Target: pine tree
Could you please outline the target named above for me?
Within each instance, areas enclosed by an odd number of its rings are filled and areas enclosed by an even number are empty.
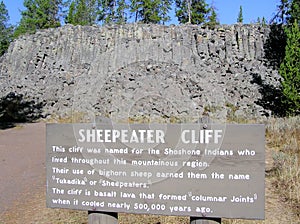
[[[279,12],[278,16],[280,19],[282,24],[283,23],[285,22],[285,18],[288,11],[289,11],[288,7],[289,9],[288,5],[289,7],[289,0],[281,0],[281,2],[279,6]]]
[[[288,22],[293,23],[293,21],[297,20],[298,22],[299,27],[300,25],[300,0],[292,0],[290,4],[290,7],[287,13],[289,15]]]
[[[127,18],[126,11],[129,7],[129,6],[126,1],[127,0],[118,0],[117,6],[116,13],[115,21],[114,22],[118,24],[122,24],[127,22]]]
[[[243,23],[243,10],[241,5],[239,11],[239,12],[237,20],[238,23]]]
[[[279,5],[277,6],[278,10],[277,14],[270,20],[273,22],[275,22],[283,24],[293,23],[295,19],[300,23],[300,1],[298,0],[281,0]]]
[[[73,0],[70,5],[68,14],[65,20],[66,23],[76,25],[92,25],[96,23],[98,11],[97,12],[98,1],[96,0]]]
[[[161,11],[162,1],[160,0],[133,0],[131,5],[130,10],[134,17],[135,22],[140,21],[144,23],[160,23],[163,19],[168,20],[168,17],[166,17],[166,12],[169,7],[167,3],[165,10]]]
[[[201,24],[205,23],[207,14],[209,13],[209,9],[207,3],[206,5],[205,0],[175,0],[176,7],[175,12],[179,22],[182,24],[185,23],[197,24]]]
[[[98,21],[99,21],[106,24],[111,23],[113,23],[115,20],[116,16],[115,14],[116,0],[100,0],[100,5],[98,10],[99,14]]]
[[[114,23],[118,24],[122,24],[127,22],[127,17],[126,12],[129,7],[126,1],[127,0],[101,0],[99,4],[99,13],[98,21],[99,21],[105,24]]]
[[[257,22],[256,23],[264,27],[265,27],[267,23],[266,24],[266,20],[265,17],[262,17],[262,20],[259,16],[257,19]]]
[[[215,9],[214,6],[211,6],[210,9],[210,15],[208,17],[208,22],[205,24],[211,28],[215,27],[215,26],[220,24],[217,18],[217,14]]]
[[[263,17],[262,20],[261,24],[263,25],[261,26],[266,26],[267,24],[265,17]]]
[[[60,9],[63,4],[63,0],[24,0],[24,4],[25,10],[21,12],[22,17],[20,23],[15,32],[16,37],[22,34],[27,33],[33,33],[39,29],[43,29],[59,27],[60,23],[59,13]]]
[[[79,0],[77,6],[76,4],[76,9],[74,14],[74,18],[75,24],[72,25],[91,25],[90,22],[92,20],[89,16],[88,13],[88,9],[87,5],[88,5],[86,0]]]
[[[141,20],[141,22],[148,24],[151,23],[158,23],[160,22],[159,9],[160,4],[160,0],[144,0],[144,5],[142,9]]]
[[[65,19],[65,21],[67,24],[71,24],[75,25],[76,21],[75,20],[75,2],[73,2],[75,1],[71,2],[71,4],[70,4],[68,13]]]
[[[296,19],[291,26],[284,28],[287,36],[287,44],[285,50],[285,57],[283,61],[280,66],[279,72],[283,79],[281,85],[282,83],[282,92],[284,96],[283,102],[286,106],[287,113],[290,115],[296,115],[300,114],[300,34],[299,25]]]
[[[138,0],[132,0],[131,3],[130,7],[130,11],[134,18],[134,22],[137,22],[139,18],[140,10],[141,12],[142,4],[143,4],[142,1]]]
[[[4,3],[1,0],[0,7],[0,56],[2,56],[5,52],[9,46],[10,43],[12,39],[12,35],[13,27],[8,24],[9,18],[8,12]]]
[[[172,1],[168,0],[161,0],[159,7],[160,11],[159,9],[159,16],[161,21],[159,21],[163,24],[164,24],[169,21],[170,21],[169,11],[172,9]]]

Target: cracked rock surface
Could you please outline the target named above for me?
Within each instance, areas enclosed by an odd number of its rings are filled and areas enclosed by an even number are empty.
[[[263,27],[255,25],[224,25],[211,29],[199,26],[170,26],[135,24],[125,24],[100,27],[66,26],[55,29],[42,30],[33,35],[26,35],[21,37],[13,42],[7,52],[0,60],[0,99],[11,93],[22,94],[24,101],[32,102],[43,105],[42,116],[69,116],[73,113],[82,113],[90,118],[94,116],[110,116],[117,120],[132,116],[195,117],[206,115],[220,119],[225,119],[229,116],[255,117],[272,115],[271,110],[259,102],[264,100],[264,85],[278,88],[280,84],[280,77],[275,69],[268,66],[265,58],[264,47],[270,31],[269,27]],[[34,117],[38,115],[29,115]]]

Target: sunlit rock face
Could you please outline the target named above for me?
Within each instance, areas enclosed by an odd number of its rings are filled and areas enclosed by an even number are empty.
[[[38,31],[36,34],[23,36],[13,42],[7,52],[0,60],[0,97],[4,98],[11,93],[22,95],[22,100],[36,104],[43,105],[42,117],[57,116],[61,117],[82,114],[90,119],[100,116],[110,117],[117,121],[137,117],[141,117],[155,120],[159,118],[170,119],[197,119],[202,116],[209,116],[215,119],[225,120],[232,116],[252,118],[273,115],[266,97],[280,86],[280,77],[275,69],[269,66],[266,57],[266,42],[269,37],[270,28],[256,25],[242,25],[218,26],[213,29],[205,27],[190,25],[186,26],[169,26],[134,24],[121,25],[84,27],[67,25],[61,28]]]

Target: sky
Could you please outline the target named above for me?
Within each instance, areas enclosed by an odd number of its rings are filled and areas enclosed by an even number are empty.
[[[267,22],[274,16],[278,5],[280,1],[278,0],[206,0],[206,3],[210,5],[212,4],[216,8],[219,20],[221,24],[235,24],[237,20],[240,7],[241,5],[243,9],[243,15],[244,23],[247,24],[252,22],[256,22],[258,17],[265,17]],[[24,10],[23,4],[23,0],[3,0],[9,12],[10,20],[11,25],[17,25],[21,18],[20,13],[21,10]],[[173,18],[170,23],[176,24],[178,19]]]

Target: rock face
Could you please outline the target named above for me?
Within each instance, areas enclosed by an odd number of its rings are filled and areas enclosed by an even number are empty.
[[[10,93],[22,94],[24,99],[37,104],[43,104],[43,116],[71,116],[75,114],[82,114],[92,119],[95,116],[109,116],[116,120],[137,117],[165,118],[180,117],[198,118],[204,115],[208,115],[217,119],[226,119],[230,116],[256,117],[270,115],[271,111],[260,103],[264,98],[263,85],[278,87],[280,78],[277,71],[267,66],[264,54],[264,45],[270,32],[270,28],[251,25],[243,25],[221,26],[213,29],[197,26],[170,26],[129,24],[120,26],[91,27],[73,26],[68,25],[60,28],[40,31],[33,35],[22,37],[13,42],[5,55],[0,60],[0,98],[4,97]]]

